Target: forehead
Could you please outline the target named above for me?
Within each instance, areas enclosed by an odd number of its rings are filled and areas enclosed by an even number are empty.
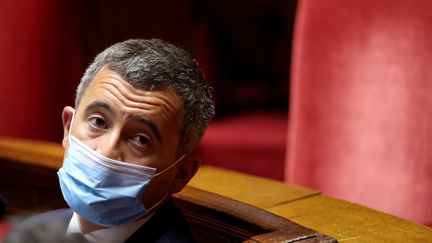
[[[138,88],[132,85],[126,81],[116,72],[104,67],[96,75],[84,92],[78,107],[78,113],[88,106],[95,102],[107,103],[115,109],[125,113],[140,114],[158,120],[170,120],[175,119],[179,120],[183,110],[183,103],[174,91],[168,89],[162,90],[150,91]]]

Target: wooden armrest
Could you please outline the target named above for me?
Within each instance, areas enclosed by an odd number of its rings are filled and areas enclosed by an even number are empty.
[[[33,166],[40,166],[45,168],[56,169],[60,168],[62,162],[64,150],[62,146],[58,143],[44,141],[14,138],[0,137],[0,158],[4,161],[13,161],[14,163],[25,164]]]
[[[337,242],[336,240],[310,229],[304,227],[284,218],[275,215],[266,211],[235,200],[202,190],[188,186],[186,186],[182,191],[174,195],[175,205],[180,208],[187,219],[191,231],[198,242],[246,242],[250,243],[255,242]]]
[[[0,140],[0,192],[7,201],[6,216],[20,213],[49,210],[49,209],[66,207],[67,206],[63,200],[59,186],[56,172],[61,166],[64,151],[62,147],[59,143],[15,138],[6,138],[2,137]]]

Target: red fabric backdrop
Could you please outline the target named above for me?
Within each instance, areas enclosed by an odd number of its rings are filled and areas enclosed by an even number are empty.
[[[354,1],[335,0],[321,1],[301,0],[299,4],[295,32],[292,77],[292,92],[286,181],[319,189],[325,193],[357,202],[425,224],[432,224],[432,29],[432,1],[425,0],[411,1],[372,0]]]
[[[115,42],[131,38],[142,38],[157,37],[165,39],[183,47],[187,48],[190,34],[189,0],[183,0],[174,2],[168,1],[130,1],[126,4],[118,1],[67,1],[45,0],[40,1],[24,0],[5,0],[0,2],[0,72],[1,76],[0,85],[0,136],[10,136],[57,141],[61,141],[62,135],[61,115],[62,109],[65,105],[73,105],[75,89],[86,66],[98,52]]]
[[[61,112],[63,105],[68,104],[73,100],[74,88],[82,71],[83,61],[79,47],[73,23],[67,10],[68,6],[62,1],[56,1],[52,0],[40,1],[23,0],[19,1],[7,0],[0,2],[0,72],[1,76],[0,85],[0,136],[13,136],[54,140],[60,141],[62,132],[61,123]]]

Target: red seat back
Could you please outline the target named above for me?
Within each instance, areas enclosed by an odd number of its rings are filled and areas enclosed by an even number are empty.
[[[315,188],[331,195],[357,202],[425,224],[432,224],[432,146],[432,1],[425,0],[411,1],[374,0],[354,1],[335,0],[321,1],[303,0],[299,2],[294,39],[289,137],[286,181]]]

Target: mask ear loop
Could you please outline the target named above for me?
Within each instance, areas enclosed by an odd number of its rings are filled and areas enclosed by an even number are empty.
[[[169,194],[167,191],[164,196],[156,203],[148,209],[147,210],[143,215],[138,218],[140,219],[146,217],[146,216],[151,214],[161,205],[165,202],[169,195]],[[143,205],[145,208],[144,204]]]
[[[169,194],[169,192],[166,192],[164,196],[162,197],[160,201],[159,201],[148,209],[146,213],[141,217],[139,218],[142,218],[149,214],[150,214],[168,198]],[[173,163],[169,166],[160,172],[156,174],[152,177],[152,179],[164,173],[172,168],[181,162],[188,154],[187,152],[180,157]]]
[[[188,154],[189,153],[185,153],[169,166],[160,172],[156,173],[153,177],[154,178],[164,173],[172,168],[181,162]]]

